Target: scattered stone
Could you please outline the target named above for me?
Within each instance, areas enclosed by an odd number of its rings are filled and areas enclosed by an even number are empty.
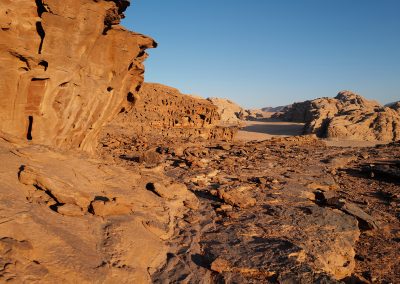
[[[370,229],[378,229],[378,226],[376,221],[373,217],[366,213],[356,205],[355,204],[339,198],[333,197],[334,198],[330,198],[326,201],[328,205],[333,206],[357,218],[362,224],[363,228]]]
[[[245,208],[253,206],[256,204],[256,199],[252,197],[250,197],[248,193],[241,191],[235,190],[235,189],[227,191],[223,189],[219,189],[218,192],[218,197],[228,204],[232,206],[236,206],[241,208]]]
[[[231,271],[231,264],[226,260],[222,258],[218,258],[212,262],[211,266],[211,270],[218,272],[218,273],[227,272]]]

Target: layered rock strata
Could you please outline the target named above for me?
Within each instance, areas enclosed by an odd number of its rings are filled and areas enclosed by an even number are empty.
[[[310,101],[306,101],[301,103],[296,103],[284,109],[283,113],[276,116],[288,121],[307,123],[304,130],[305,134],[314,133],[321,137],[355,140],[374,141],[395,141],[400,139],[400,109],[397,103],[389,107],[384,107],[374,101],[370,101],[356,94],[349,91],[342,91],[334,98],[322,98]]]
[[[73,0],[58,1],[52,0],[26,0],[20,1],[0,0],[0,58],[3,66],[0,70],[0,130],[6,133],[42,144],[54,145],[66,148],[79,148],[89,151],[93,151],[100,128],[123,108],[129,108],[143,80],[144,67],[142,63],[146,56],[145,49],[157,46],[151,38],[124,29],[119,23],[129,2],[125,0],[111,1]]]

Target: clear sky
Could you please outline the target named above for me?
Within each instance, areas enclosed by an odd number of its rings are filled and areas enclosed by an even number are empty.
[[[151,36],[159,43],[158,49],[147,50],[150,56],[146,63],[145,80],[173,86],[185,93],[199,95],[203,97],[221,97],[228,98],[248,108],[283,105],[298,101],[326,96],[335,96],[338,91],[346,89],[354,91],[366,97],[385,103],[400,100],[400,0],[132,0],[122,24],[131,30]]]

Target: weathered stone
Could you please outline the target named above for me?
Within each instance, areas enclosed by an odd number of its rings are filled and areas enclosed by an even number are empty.
[[[225,201],[228,205],[236,206],[241,208],[245,208],[253,206],[256,204],[256,199],[250,196],[248,192],[237,190],[239,189],[232,189],[228,191],[224,190],[225,189],[222,189],[218,190],[218,197]]]
[[[83,216],[84,214],[84,213],[80,207],[76,205],[72,204],[65,204],[61,206],[58,206],[57,208],[57,212],[63,215],[68,216]]]
[[[124,134],[129,134],[136,137],[146,137],[152,142],[168,141],[168,139],[188,139],[192,140],[201,139],[205,139],[224,140],[231,141],[237,131],[237,128],[231,127],[220,126],[221,122],[216,106],[204,99],[188,95],[181,94],[177,89],[159,84],[151,83],[144,83],[140,90],[138,96],[134,98],[134,105],[132,111],[120,113],[118,117],[106,130],[108,134],[117,127],[123,130]],[[176,155],[181,155],[182,149],[177,149]],[[108,145],[113,141],[109,141]]]
[[[52,0],[22,1],[1,0],[0,28],[0,58],[3,66],[0,71],[0,131],[41,144],[54,145],[66,148],[80,148],[92,152],[97,144],[97,139],[100,129],[123,108],[127,109],[132,107],[132,97],[136,94],[143,80],[143,62],[146,57],[145,49],[155,47],[156,43],[151,38],[128,31],[118,25],[123,12],[128,5],[129,1],[98,1],[76,0],[56,1]]]

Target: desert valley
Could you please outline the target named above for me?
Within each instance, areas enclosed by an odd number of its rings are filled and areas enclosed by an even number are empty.
[[[227,99],[198,97],[183,94],[176,88],[145,81],[144,61],[148,55],[145,50],[158,47],[156,41],[149,37],[126,29],[119,24],[130,2],[126,0],[18,0],[0,0],[0,200],[0,283],[17,283],[400,283],[400,101],[384,106],[351,91],[341,91],[328,97],[294,103],[284,107],[247,110]]]

